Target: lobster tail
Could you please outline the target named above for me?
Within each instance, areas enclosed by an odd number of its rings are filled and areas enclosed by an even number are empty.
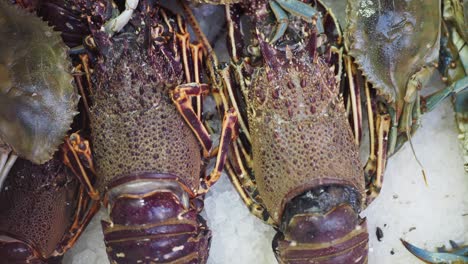
[[[169,175],[152,175],[151,174],[121,178],[114,182],[109,189],[108,194],[110,213],[110,222],[102,221],[105,243],[110,262],[115,263],[154,263],[178,261],[177,263],[206,263],[210,244],[211,234],[204,219],[198,214],[202,208],[199,208],[200,203],[190,201],[189,196],[175,176]]]
[[[365,219],[360,219],[358,214],[359,202],[357,193],[350,188],[337,186],[326,186],[307,192],[297,197],[287,204],[282,220],[282,225],[273,240],[273,249],[279,262],[291,264],[312,263],[367,263],[368,245],[368,233]]]

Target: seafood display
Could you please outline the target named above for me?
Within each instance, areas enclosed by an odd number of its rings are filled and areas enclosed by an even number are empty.
[[[147,0],[0,0],[0,214],[0,256],[12,263],[60,263],[63,254],[72,247],[101,204],[108,210],[101,221],[107,255],[110,263],[207,263],[212,234],[202,214],[205,196],[220,177],[225,167],[232,184],[251,213],[276,231],[271,245],[278,263],[368,263],[370,231],[361,212],[377,198],[382,188],[388,159],[407,143],[415,154],[412,140],[424,114],[434,109],[446,99],[453,97],[462,140],[466,139],[467,47],[462,4],[459,0],[403,1],[261,0],[247,1],[201,0],[181,2],[183,13],[173,13],[165,1]],[[221,63],[190,9],[195,6],[213,4],[225,11],[226,20],[218,37],[225,33],[230,61]],[[456,245],[452,250],[429,252],[402,240],[408,250],[424,261],[466,261],[465,247]],[[438,70],[445,86],[436,92],[428,92],[428,83]],[[207,96],[215,98],[218,113],[211,113],[204,105]],[[421,181],[428,185],[425,169],[413,154],[422,171]],[[362,153],[363,145],[368,145],[368,153]],[[28,13],[17,6],[37,14]]]

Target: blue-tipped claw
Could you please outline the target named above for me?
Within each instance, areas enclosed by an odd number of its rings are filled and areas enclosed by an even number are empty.
[[[468,90],[468,76],[465,76],[465,77],[453,83],[449,86],[433,94],[428,96],[426,99],[426,106],[427,110],[425,111],[429,112],[435,108],[442,101],[452,95],[455,94],[461,93]]]
[[[320,16],[319,12],[313,7],[309,5],[298,0],[275,0],[269,2],[271,8],[278,22],[278,27],[273,38],[269,43],[273,43],[283,36],[287,28],[288,24],[288,17],[287,12],[294,16],[297,16],[301,18],[310,23],[315,22],[316,27],[319,34],[323,33],[324,29]]]
[[[276,2],[273,1],[269,2],[271,8],[275,16],[275,17],[278,22],[278,26],[275,33],[274,37],[270,40],[270,43],[275,43],[278,39],[284,35],[288,26],[288,16],[284,10],[276,3]]]
[[[428,263],[449,263],[453,264],[462,263],[468,263],[468,246],[459,247],[455,248],[455,246],[452,251],[447,251],[443,248],[438,250],[440,252],[431,252],[417,247],[401,239],[401,241],[407,250],[420,259]]]
[[[312,20],[313,16],[317,15],[317,13],[316,9],[310,6],[309,5],[297,0],[275,0],[281,7],[293,15],[298,16],[302,18],[308,22],[312,22]]]

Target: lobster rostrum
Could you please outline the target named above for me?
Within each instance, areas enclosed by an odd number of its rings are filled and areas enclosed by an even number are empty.
[[[121,14],[111,1],[88,1],[82,0],[77,3],[88,17],[91,37],[87,39],[93,69],[90,113],[91,131],[95,169],[98,180],[96,188],[102,195],[109,212],[109,219],[102,221],[105,242],[109,260],[113,263],[205,263],[208,256],[211,234],[204,220],[199,214],[203,207],[203,196],[219,177],[223,167],[229,143],[236,135],[236,115],[234,111],[227,111],[223,121],[219,148],[214,148],[209,134],[202,123],[201,104],[192,105],[192,100],[200,102],[201,96],[208,92],[208,85],[200,82],[203,47],[199,44],[189,43],[189,35],[181,16],[176,16],[153,1],[126,1],[124,10]],[[217,161],[212,173],[205,177],[205,159],[217,154]]]
[[[358,153],[339,89],[339,77],[341,70],[341,37],[339,27],[335,19],[320,2],[307,5],[290,1],[284,1],[300,9],[305,6],[308,10],[288,9],[269,1],[251,1],[243,5],[252,18],[252,44],[245,48],[241,40],[239,6],[226,6],[229,37],[229,50],[232,57],[231,64],[218,72],[225,85],[216,97],[221,110],[233,106],[239,110],[240,137],[232,145],[226,168],[233,183],[251,212],[267,223],[274,226],[277,232],[273,240],[273,249],[279,263],[367,263],[368,237],[366,222],[358,216],[366,200],[365,184]],[[278,14],[286,11],[300,16],[290,16],[287,22],[277,25]],[[250,57],[241,57],[245,50],[250,53]]]

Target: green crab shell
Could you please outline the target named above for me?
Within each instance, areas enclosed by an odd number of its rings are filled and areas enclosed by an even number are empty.
[[[396,103],[397,109],[401,110],[408,80],[423,67],[436,62],[438,58],[441,20],[441,5],[440,0],[409,0],[405,1],[383,0],[349,0],[347,10],[348,25],[345,39],[349,52],[355,59],[357,64],[369,81],[389,103]]]
[[[40,19],[1,0],[0,5],[0,140],[9,145],[16,154],[35,163],[40,164],[50,160],[52,156],[68,131],[75,115],[79,97],[72,84],[72,77],[69,72],[70,64],[67,58],[66,46],[62,42],[59,34],[55,32]]]

